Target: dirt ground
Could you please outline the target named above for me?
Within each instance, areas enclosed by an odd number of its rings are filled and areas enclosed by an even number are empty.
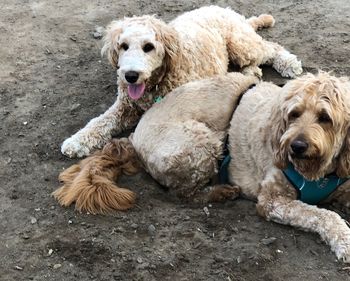
[[[165,191],[147,175],[142,173],[133,178],[124,178],[123,182],[139,194],[138,206],[130,211],[104,216],[94,216],[75,212],[73,208],[61,208],[49,194],[59,186],[57,175],[64,168],[76,162],[61,155],[59,148],[63,140],[85,125],[88,120],[106,110],[113,102],[117,88],[115,71],[100,56],[101,40],[93,37],[95,29],[125,15],[156,14],[164,20],[172,19],[182,12],[210,4],[229,6],[247,16],[270,13],[276,18],[276,27],[261,32],[263,37],[280,43],[299,56],[306,71],[330,70],[339,75],[349,75],[350,35],[350,0],[317,1],[287,0],[208,1],[200,0],[154,1],[134,0],[124,1],[98,0],[88,1],[82,0],[38,1],[26,0],[1,0],[0,5],[0,251],[0,280],[243,280],[350,280],[349,268],[339,262],[317,235],[266,221],[257,216],[253,203],[242,199],[222,204],[208,205],[209,217],[203,210],[204,205],[184,204]],[[263,78],[283,83],[268,67]],[[339,211],[347,220],[350,216]]]

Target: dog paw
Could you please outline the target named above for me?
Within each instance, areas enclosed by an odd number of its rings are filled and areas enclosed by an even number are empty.
[[[287,51],[283,51],[276,57],[274,61],[273,66],[283,77],[292,78],[294,78],[299,75],[303,72],[301,61],[298,60],[296,56],[292,54]]]
[[[341,219],[337,225],[340,228],[337,228],[336,235],[332,236],[329,240],[331,247],[337,258],[345,263],[350,263],[350,230],[347,225],[346,222]]]
[[[88,156],[91,152],[89,148],[82,142],[80,141],[78,137],[72,136],[64,141],[61,147],[61,153],[71,158],[75,157],[79,157]]]
[[[335,252],[338,259],[344,262],[345,263],[350,263],[350,247],[349,245],[345,245],[347,246],[338,247]]]

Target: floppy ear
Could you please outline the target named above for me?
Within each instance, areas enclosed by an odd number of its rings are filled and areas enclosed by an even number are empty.
[[[280,103],[272,109],[270,120],[270,126],[268,126],[271,130],[265,132],[266,134],[270,134],[270,140],[273,153],[274,163],[279,169],[286,169],[288,164],[287,153],[286,148],[281,145],[281,138],[284,133],[286,129],[286,125],[287,121],[286,122],[285,114],[282,108],[282,104]]]
[[[171,63],[171,62],[178,59],[179,51],[180,51],[179,40],[178,34],[176,30],[168,25],[162,21],[157,19],[154,19],[153,23],[154,29],[156,33],[156,39],[161,42],[162,42],[165,50],[165,59],[168,60],[171,65],[175,65]]]
[[[116,49],[117,44],[119,37],[122,32],[122,21],[113,21],[107,26],[106,30],[105,35],[103,39],[104,43],[104,45],[101,50],[101,55],[107,54],[107,57],[109,61],[112,65],[113,67],[117,67],[118,63],[118,49]]]
[[[336,174],[340,177],[346,177],[350,176],[350,128],[349,128],[345,137],[341,151],[340,151],[337,165]]]

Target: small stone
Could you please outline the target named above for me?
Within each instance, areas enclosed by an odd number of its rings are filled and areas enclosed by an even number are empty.
[[[74,222],[72,220],[68,220],[68,224],[72,224]]]
[[[102,38],[102,34],[98,32],[94,32],[93,35],[94,38],[97,39],[101,39]]]
[[[210,214],[208,207],[204,207],[203,210],[206,215],[209,216]]]
[[[49,249],[48,254],[48,256],[51,256],[53,252],[53,249]]]
[[[265,245],[269,245],[275,242],[277,239],[276,237],[268,237],[270,238],[265,238],[261,240],[261,243]]]
[[[150,224],[148,228],[148,232],[150,236],[154,236],[155,234],[156,229],[154,225],[152,224]]]
[[[22,238],[23,236],[23,240],[24,238],[26,240],[30,238],[30,236],[26,234],[23,234]]]
[[[13,267],[17,270],[22,271],[23,269],[23,267],[17,266]]]
[[[27,125],[28,123],[29,122],[25,121],[24,120],[23,125]]]
[[[137,261],[140,265],[141,264],[143,260],[141,259],[143,258],[139,257],[138,256]]]
[[[186,221],[190,220],[190,217],[189,216],[185,216],[184,219]]]
[[[101,39],[103,36],[104,28],[101,26],[96,26],[94,32],[92,34],[95,39]]]
[[[53,267],[53,269],[58,269],[63,266],[60,264],[55,264]]]
[[[36,224],[37,223],[37,219],[33,217],[31,217],[31,224]]]
[[[72,105],[70,109],[72,111],[76,110],[77,109],[82,105],[78,103],[76,103]]]
[[[131,228],[136,229],[138,228],[138,225],[136,223],[132,223],[131,226]]]

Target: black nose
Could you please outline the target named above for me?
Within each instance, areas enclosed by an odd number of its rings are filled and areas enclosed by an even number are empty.
[[[134,83],[138,80],[139,76],[139,73],[134,71],[129,71],[125,73],[125,79],[128,80],[126,81],[130,83]]]
[[[308,147],[308,143],[303,140],[299,140],[294,140],[290,145],[292,150],[296,155],[300,155],[304,153],[307,149]]]

